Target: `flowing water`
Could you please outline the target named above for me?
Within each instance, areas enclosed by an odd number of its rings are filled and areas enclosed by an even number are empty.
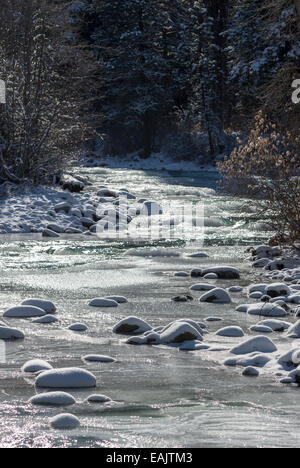
[[[222,305],[172,302],[171,297],[188,291],[195,280],[188,278],[174,278],[174,272],[209,265],[224,264],[237,266],[241,271],[241,279],[237,281],[216,281],[217,285],[228,287],[235,284],[245,286],[258,279],[258,273],[251,271],[246,260],[245,246],[263,241],[269,235],[263,222],[253,219],[251,203],[219,195],[215,191],[218,176],[214,172],[184,173],[129,171],[122,169],[79,169],[82,175],[89,175],[93,183],[91,191],[104,184],[114,188],[126,188],[137,196],[157,201],[170,208],[189,202],[203,207],[204,237],[195,241],[193,229],[184,240],[175,238],[138,244],[83,237],[66,237],[45,241],[38,235],[3,236],[0,248],[1,259],[0,294],[2,311],[29,297],[47,298],[56,303],[59,323],[48,325],[33,324],[30,320],[6,320],[9,325],[22,329],[26,336],[24,341],[0,345],[0,447],[261,447],[294,447],[299,445],[299,389],[283,387],[267,372],[254,379],[242,377],[240,368],[228,368],[221,364],[229,353],[222,348],[231,348],[240,339],[216,337],[213,333],[204,337],[210,343],[216,343],[216,351],[182,352],[175,348],[126,345],[121,337],[112,333],[112,327],[118,320],[130,315],[136,315],[156,326],[181,318],[189,318],[199,321],[213,315],[221,316],[224,322],[208,324],[210,333],[229,324],[241,325],[245,331],[258,320],[235,311],[236,304],[246,302],[245,295],[233,295],[234,304]],[[25,402],[36,392],[33,379],[22,374],[19,368],[31,358],[45,358],[55,367],[82,367],[94,372],[98,382],[98,390],[71,391],[79,403],[66,410],[79,416],[82,424],[78,430],[61,432],[50,429],[48,420],[62,409],[34,407]],[[89,299],[115,294],[124,295],[130,300],[116,309],[95,309],[88,306]],[[81,357],[88,354],[106,354],[118,359],[114,364],[84,363]],[[115,402],[105,405],[89,405],[83,401],[94,392],[109,395]],[[89,328],[87,333],[73,333],[65,328],[75,322],[85,322]],[[209,254],[209,258],[189,258],[187,254],[203,250]],[[286,342],[279,334],[275,343],[284,349]],[[148,246],[156,249],[157,256],[147,256]],[[129,247],[136,247],[132,255],[125,255]]]

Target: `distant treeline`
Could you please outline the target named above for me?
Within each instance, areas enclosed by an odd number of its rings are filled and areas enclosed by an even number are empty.
[[[300,76],[300,0],[84,0],[78,1],[56,0],[2,0],[0,15],[0,78],[7,83],[7,104],[1,105],[0,124],[0,155],[2,168],[0,178],[17,181],[29,176],[38,181],[51,175],[54,168],[64,167],[73,149],[84,141],[95,141],[97,137],[103,141],[103,151],[110,154],[121,154],[138,151],[143,158],[155,151],[165,151],[178,158],[190,158],[201,153],[212,159],[230,148],[233,133],[247,134],[252,127],[254,117],[260,109],[272,120],[293,132],[298,132],[300,106],[292,102],[292,82]]]

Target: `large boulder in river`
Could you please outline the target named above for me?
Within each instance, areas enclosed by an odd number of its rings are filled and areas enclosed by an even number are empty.
[[[291,292],[290,288],[285,284],[283,283],[273,283],[265,287],[265,294],[266,294],[272,298],[284,296],[289,295]]]
[[[152,327],[146,322],[141,319],[138,318],[133,316],[129,316],[116,324],[113,329],[113,332],[117,334],[122,334],[126,335],[131,334],[142,334],[148,331],[152,330]]]
[[[199,298],[200,302],[219,303],[221,304],[230,303],[231,299],[227,291],[223,289],[219,288],[215,288],[211,290],[202,295],[200,299]]]
[[[246,311],[250,315],[266,317],[285,317],[287,314],[286,310],[277,304],[275,303],[259,303],[255,304],[249,304]]]
[[[94,375],[90,372],[86,370],[78,368],[64,368],[60,369],[55,369],[43,372],[37,377],[36,382],[36,386],[42,388],[88,388],[96,386],[96,379]]]
[[[3,317],[16,318],[23,318],[40,317],[46,315],[46,311],[42,309],[34,306],[25,305],[21,305],[23,306],[19,306],[13,307],[4,312]]]
[[[231,349],[232,354],[240,355],[249,354],[254,352],[267,353],[272,353],[278,350],[273,342],[268,337],[262,336],[256,336],[258,337],[251,338]]]
[[[300,320],[298,320],[295,324],[290,326],[290,327],[287,331],[287,335],[289,338],[293,338],[297,339],[300,338]]]
[[[215,266],[217,267],[213,267],[207,268],[202,270],[202,276],[204,276],[210,273],[214,273],[221,279],[238,279],[240,278],[240,274],[239,270],[233,267],[227,266]]]
[[[168,327],[161,333],[160,338],[161,342],[167,344],[173,344],[182,343],[186,341],[190,341],[195,340],[202,341],[203,339],[201,333],[194,327],[190,324],[186,322],[182,322],[178,321],[173,323]]]
[[[19,339],[24,339],[25,336],[23,332],[19,330],[5,326],[0,325],[0,340],[9,341],[13,341]]]
[[[55,312],[56,310],[56,308],[53,302],[47,300],[31,298],[29,299],[27,299],[22,302],[22,305],[31,306],[37,307],[43,310],[48,314],[51,314]]]

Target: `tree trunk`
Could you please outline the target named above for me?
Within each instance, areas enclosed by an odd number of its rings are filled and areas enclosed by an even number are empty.
[[[300,29],[300,0],[294,0],[295,2],[295,8],[297,16],[297,19],[298,29]]]
[[[145,159],[150,157],[152,152],[152,146],[153,126],[152,117],[149,112],[146,112],[145,116],[144,117],[143,140],[143,158],[146,158]]]

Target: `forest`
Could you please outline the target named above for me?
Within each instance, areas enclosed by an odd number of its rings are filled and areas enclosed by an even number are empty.
[[[228,156],[237,145],[238,137],[244,142],[255,125],[255,117],[261,111],[269,123],[297,138],[300,106],[292,101],[293,88],[300,76],[299,44],[300,0],[77,0],[2,0],[0,31],[0,77],[6,84],[6,104],[1,104],[0,125],[1,150],[0,180],[18,182],[28,178],[36,183],[49,180],[83,150],[92,151],[96,141],[101,141],[103,154],[119,155],[137,152],[145,159],[155,152],[163,152],[178,160],[202,159],[211,162],[220,157]]]

